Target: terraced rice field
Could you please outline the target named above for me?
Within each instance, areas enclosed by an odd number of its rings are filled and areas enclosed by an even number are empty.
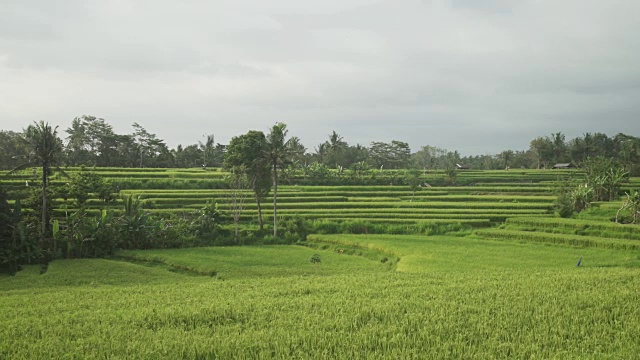
[[[283,186],[278,197],[278,215],[288,218],[302,217],[328,231],[309,235],[305,246],[254,246],[135,251],[120,251],[115,259],[54,261],[45,275],[39,275],[37,267],[28,267],[13,278],[0,276],[0,358],[23,359],[75,358],[208,358],[281,359],[527,358],[634,359],[640,351],[640,226],[614,224],[610,220],[620,202],[600,203],[573,219],[556,218],[551,211],[559,172],[548,171],[460,172],[466,186],[423,187],[414,195],[407,186]],[[159,188],[144,188],[132,180],[133,188],[121,188],[121,193],[140,195],[151,213],[162,214],[195,210],[214,200],[224,209],[224,190],[212,188],[176,189],[168,187],[175,181],[181,187],[187,179],[166,177],[158,180]],[[432,224],[451,225],[451,234],[428,236],[423,230]],[[255,228],[257,210],[250,204],[242,217],[243,226]],[[340,230],[357,230],[365,235],[335,234],[336,224],[349,223]],[[406,235],[374,234],[376,226]],[[211,187],[215,180],[194,177]],[[475,228],[460,233],[455,225]],[[271,215],[268,200],[264,210],[266,218]],[[58,199],[59,208],[73,206]],[[640,183],[632,178],[631,188]]]
[[[278,214],[287,218],[303,218],[309,221],[364,222],[393,225],[411,223],[465,224],[475,227],[486,227],[490,224],[500,224],[510,218],[525,217],[553,217],[554,190],[560,180],[569,178],[580,179],[580,171],[570,170],[512,170],[508,171],[460,171],[458,177],[463,186],[423,186],[414,194],[408,186],[373,185],[365,186],[311,186],[295,185],[281,186],[278,196]],[[224,178],[227,174],[217,169],[135,169],[97,168],[91,170],[119,185],[120,195],[135,195],[143,200],[145,208],[151,213],[160,216],[184,212],[193,212],[203,208],[209,202],[216,202],[221,210],[226,210],[230,206],[225,202]],[[241,216],[243,228],[255,228],[257,224],[257,207],[250,197]],[[75,208],[72,200],[56,199],[58,217]],[[263,201],[263,214],[265,218],[272,216],[271,198]],[[422,176],[426,183],[445,175],[437,172],[425,172]],[[98,199],[88,201],[89,211],[96,212],[104,206]],[[385,171],[377,175],[390,178],[399,177],[399,171]],[[13,180],[20,182],[32,175],[27,171]],[[122,207],[118,201],[109,208],[117,212]],[[300,181],[300,176],[293,175],[291,182]],[[638,180],[633,178],[628,186],[634,186]],[[80,169],[66,169],[70,174]],[[59,177],[58,182],[66,181]]]
[[[289,217],[301,217],[307,219],[341,219],[362,220],[375,219],[380,223],[386,219],[391,223],[400,220],[433,220],[455,222],[470,220],[479,221],[500,222],[511,216],[548,216],[551,212],[554,197],[546,190],[545,195],[474,195],[470,189],[434,188],[422,188],[414,198],[406,186],[372,187],[363,186],[345,187],[333,190],[307,187],[285,186],[278,193],[278,215]],[[184,191],[147,191],[133,190],[124,192],[138,195],[148,203],[154,213],[164,213],[178,210],[202,208],[207,201],[217,201],[219,208],[223,210],[229,207],[224,201],[224,191],[215,190],[194,192]],[[256,222],[257,210],[255,203],[248,203],[242,218]],[[272,216],[272,209],[268,199],[263,206],[264,217]],[[499,194],[500,186],[494,186],[493,190]]]
[[[309,221],[332,221],[338,223],[348,221],[390,225],[418,223],[447,224],[462,224],[483,228],[491,224],[500,224],[511,218],[544,218],[553,217],[554,190],[560,180],[569,178],[580,179],[580,171],[570,170],[511,170],[507,171],[460,171],[458,177],[465,186],[424,186],[414,193],[408,186],[352,186],[307,186],[297,185],[281,186],[278,196],[278,215],[288,218],[303,218]],[[223,189],[225,173],[217,169],[135,169],[97,168],[92,170],[114,183],[121,184],[120,195],[135,195],[143,200],[145,208],[151,213],[160,216],[183,212],[193,212],[203,208],[209,202],[216,202],[222,211],[230,208],[225,199],[227,191]],[[257,206],[248,192],[248,199],[241,217],[242,227],[253,228],[257,226]],[[72,200],[56,199],[58,217],[75,208]],[[263,201],[263,214],[265,218],[272,217],[271,198]],[[96,212],[104,206],[98,199],[88,201],[88,210]],[[426,172],[422,175],[425,183],[444,175],[437,172]],[[377,175],[391,178],[398,177],[400,173],[395,171],[385,171]],[[121,208],[120,200],[108,207],[117,212]],[[12,181],[20,181],[31,176],[27,171]],[[638,183],[638,179],[632,179],[627,186],[632,187]],[[493,229],[478,233],[487,236]],[[294,176],[291,181],[300,180],[300,175]],[[70,174],[80,169],[66,169]],[[191,189],[182,189],[191,183]],[[601,220],[608,221],[607,214]],[[147,182],[141,186],[142,179]],[[202,184],[209,188],[200,188]]]
[[[282,186],[278,194],[279,214],[317,218],[345,217],[354,218],[370,218],[373,211],[378,219],[383,218],[387,213],[389,219],[412,218],[447,219],[452,214],[458,214],[457,220],[469,213],[470,218],[494,221],[502,221],[510,215],[543,215],[549,213],[554,198],[548,185],[528,183],[526,187],[515,187],[510,184],[495,183],[491,185],[456,187],[423,187],[414,195],[407,186]],[[207,200],[217,199],[221,209],[225,209],[223,190],[147,190],[137,189],[121,191],[126,194],[135,194],[145,200],[154,211],[169,211],[177,209],[195,209],[203,207]],[[248,203],[245,217],[256,217],[255,204]],[[268,216],[269,206],[264,206]]]
[[[613,223],[609,221],[584,220],[553,218],[509,218],[504,226],[499,229],[494,228],[477,230],[475,234],[483,238],[497,240],[550,243],[603,248],[615,248],[631,250],[640,250],[640,227],[636,225],[626,225]]]

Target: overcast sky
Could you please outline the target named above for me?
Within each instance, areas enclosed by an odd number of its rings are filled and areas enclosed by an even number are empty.
[[[230,138],[253,129],[267,131],[275,122],[284,122],[311,152],[335,129],[349,144],[397,140],[408,142],[414,152],[424,145],[444,147],[468,155],[496,153],[505,149],[526,149],[532,138],[560,131],[571,138],[587,132],[624,133],[640,136],[640,0],[321,0],[210,0],[206,1],[122,0],[0,0],[0,130],[20,130],[38,119],[60,126],[62,136],[74,117],[86,114],[104,118],[120,133],[131,133],[135,121],[173,146],[198,142],[206,134],[215,134],[217,142],[227,143]]]

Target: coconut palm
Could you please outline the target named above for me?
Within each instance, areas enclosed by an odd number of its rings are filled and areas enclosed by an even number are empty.
[[[47,235],[49,232],[49,214],[47,210],[47,186],[54,167],[59,170],[58,166],[60,162],[63,149],[63,145],[61,140],[57,135],[58,126],[54,127],[43,121],[39,122],[35,122],[24,130],[23,138],[32,152],[30,161],[12,170],[9,174],[19,170],[34,166],[41,166],[42,174],[42,189],[41,240],[41,244],[45,249]]]
[[[287,133],[286,124],[278,123],[272,127],[270,132],[267,136],[267,145],[264,154],[264,158],[270,165],[272,170],[273,184],[273,236],[277,238],[277,191],[279,174],[291,161],[300,151],[298,138],[294,137],[286,139]]]

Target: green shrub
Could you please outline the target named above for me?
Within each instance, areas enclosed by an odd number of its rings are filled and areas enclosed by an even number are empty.
[[[571,217],[574,213],[575,209],[571,196],[570,192],[562,192],[558,197],[554,204],[554,209],[557,215],[563,218]]]

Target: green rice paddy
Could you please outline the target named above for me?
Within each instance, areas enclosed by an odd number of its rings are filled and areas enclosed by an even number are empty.
[[[0,275],[0,359],[295,359],[488,359],[633,359],[640,351],[640,226],[614,224],[610,220],[620,202],[598,204],[575,219],[558,219],[553,214],[554,189],[559,176],[576,176],[576,172],[519,171],[460,172],[465,187],[421,187],[414,196],[407,186],[283,186],[279,196],[278,213],[287,218],[303,217],[319,231],[298,245],[223,247],[120,251],[114,259],[56,260],[42,276],[38,266],[28,266],[13,277]],[[139,194],[152,214],[166,214],[202,208],[209,201],[217,201],[223,210],[222,190],[203,187],[215,185],[223,173],[198,169],[177,172],[157,169],[106,169],[103,173],[117,179],[129,176],[131,188],[120,188],[123,194]],[[243,227],[255,229],[257,211],[252,204],[243,215]],[[137,185],[144,173],[148,189]],[[272,214],[267,199],[264,216]]]

